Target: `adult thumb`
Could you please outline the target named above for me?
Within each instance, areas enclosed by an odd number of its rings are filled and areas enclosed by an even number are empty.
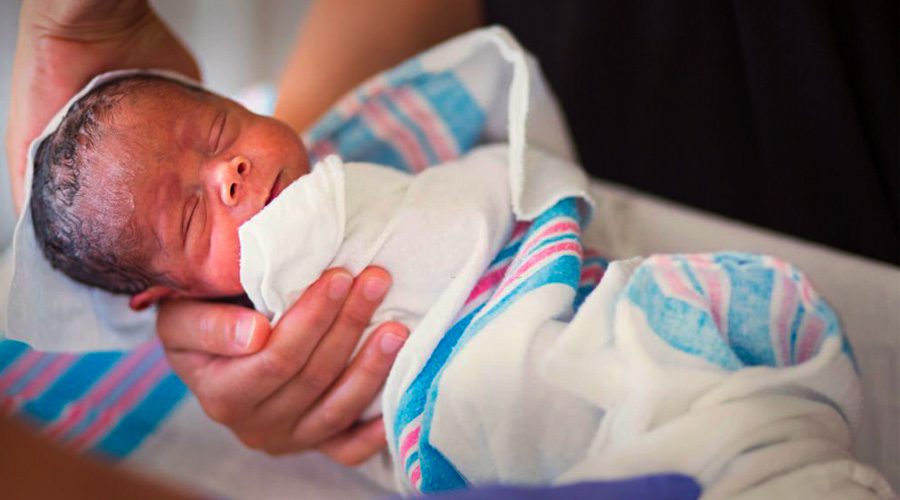
[[[239,356],[256,352],[265,344],[271,330],[270,324],[266,317],[256,311],[235,305],[189,300],[164,301],[160,306],[157,321],[157,333],[166,350],[187,350],[227,356]]]

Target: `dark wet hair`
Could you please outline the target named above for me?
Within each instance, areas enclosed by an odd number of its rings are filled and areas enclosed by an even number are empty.
[[[122,199],[110,191],[98,197],[96,190],[89,200],[85,189],[93,180],[91,173],[92,162],[97,160],[91,154],[107,133],[106,126],[124,99],[142,92],[157,92],[161,85],[178,85],[193,91],[198,89],[161,77],[140,75],[118,79],[99,86],[78,100],[69,110],[56,130],[41,142],[35,154],[30,204],[36,238],[45,256],[55,268],[77,281],[115,293],[132,294],[138,293],[155,284],[174,285],[169,277],[148,271],[150,253],[147,242],[142,240],[130,217],[99,217],[96,207],[100,205],[109,214],[120,207],[103,207],[104,203],[114,205]]]

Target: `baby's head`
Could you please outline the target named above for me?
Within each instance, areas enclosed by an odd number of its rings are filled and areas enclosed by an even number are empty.
[[[41,143],[35,155],[30,207],[38,243],[53,266],[79,282],[113,292],[132,295],[131,305],[138,310],[165,297],[211,297],[243,294],[239,277],[239,226],[258,212],[286,186],[310,170],[303,143],[287,124],[252,113],[229,99],[161,77],[139,76],[120,79],[98,86],[72,106],[55,132]]]

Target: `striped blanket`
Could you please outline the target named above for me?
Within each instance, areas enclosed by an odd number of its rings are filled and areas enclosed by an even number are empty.
[[[409,492],[432,493],[486,484],[552,484],[676,472],[694,477],[710,498],[730,498],[738,494],[762,497],[783,495],[816,498],[837,488],[851,498],[889,497],[890,490],[874,470],[853,461],[849,451],[861,419],[861,390],[853,356],[834,313],[796,268],[771,257],[739,253],[661,255],[607,263],[584,254],[580,242],[580,221],[572,199],[560,202],[528,226],[520,226],[512,240],[474,290],[455,323],[431,348],[413,336],[399,356],[385,390],[385,415],[397,481]],[[597,287],[589,278],[595,274],[603,277]]]

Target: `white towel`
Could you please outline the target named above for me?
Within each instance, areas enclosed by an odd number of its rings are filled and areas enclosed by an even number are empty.
[[[576,166],[533,150],[525,154],[527,168],[511,168],[508,147],[501,144],[478,148],[458,160],[412,175],[374,164],[344,163],[334,155],[315,165],[312,172],[287,187],[278,198],[240,227],[242,285],[256,308],[276,322],[296,300],[328,267],[343,267],[355,275],[370,265],[382,266],[391,273],[393,285],[360,340],[360,346],[376,326],[386,321],[397,321],[408,327],[413,334],[433,338],[448,329],[475,285],[510,234],[519,214],[536,213],[571,193],[584,194],[587,179]],[[382,412],[378,400],[363,417]],[[520,193],[513,195],[511,184],[519,185]],[[523,173],[535,182],[523,182]]]

